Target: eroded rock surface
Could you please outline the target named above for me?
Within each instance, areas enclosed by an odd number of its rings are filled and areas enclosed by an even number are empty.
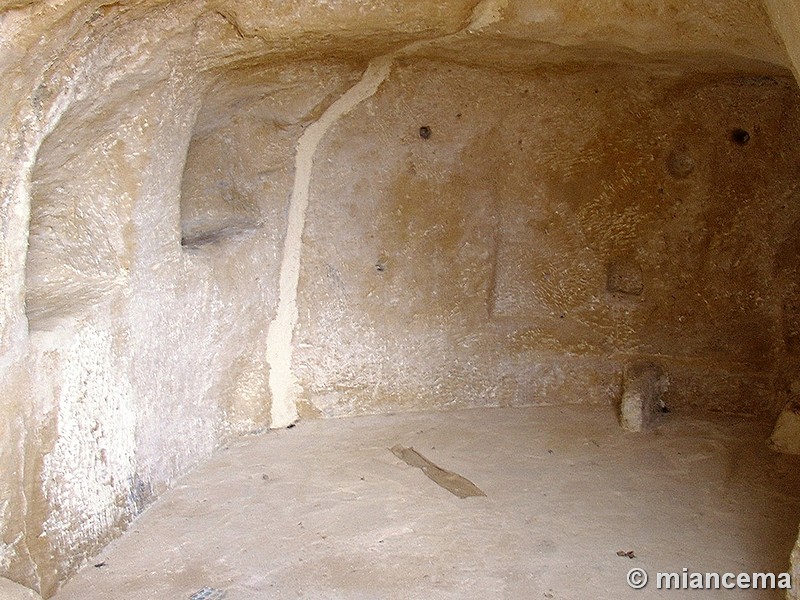
[[[773,391],[800,363],[798,291],[798,92],[790,70],[798,65],[796,7],[789,1],[559,2],[536,0],[333,2],[0,0],[0,286],[0,572],[48,595],[156,496],[228,438],[305,417],[458,406],[610,401],[619,395],[622,368],[630,358],[658,356],[671,374],[670,404],[774,416],[783,401]]]

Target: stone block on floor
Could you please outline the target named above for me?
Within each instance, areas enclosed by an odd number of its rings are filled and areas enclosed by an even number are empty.
[[[666,410],[662,397],[668,386],[669,380],[662,367],[649,361],[631,363],[627,366],[624,374],[622,395],[619,412],[620,423],[625,430],[635,432],[649,431],[657,427],[663,418]]]
[[[793,397],[785,406],[778,418],[770,438],[770,445],[772,449],[782,453],[789,454],[800,455],[800,399]]]

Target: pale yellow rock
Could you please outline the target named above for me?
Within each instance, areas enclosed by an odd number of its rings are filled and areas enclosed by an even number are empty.
[[[659,365],[649,362],[641,362],[627,366],[623,377],[622,394],[619,411],[620,423],[625,431],[638,432],[645,432],[656,428],[663,418],[665,406],[663,396],[668,388],[669,380],[667,376]]]
[[[778,418],[770,438],[770,444],[773,449],[779,452],[790,454],[800,454],[800,405],[793,401],[790,401],[780,414]]]
[[[798,65],[798,8],[791,0],[650,1],[454,0],[200,1],[0,0],[0,401],[0,573],[50,594],[163,491],[232,436],[288,424],[300,416],[333,416],[471,406],[612,401],[620,395],[620,368],[631,359],[659,357],[670,374],[669,405],[772,416],[778,407],[772,381],[797,367],[800,314],[797,170],[800,100],[790,69]]]

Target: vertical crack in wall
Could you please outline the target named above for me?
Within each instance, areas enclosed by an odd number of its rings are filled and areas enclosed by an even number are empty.
[[[272,398],[271,411],[271,428],[285,427],[297,419],[298,384],[291,368],[294,329],[298,318],[297,297],[302,251],[302,239],[309,199],[314,155],[325,134],[343,117],[359,104],[374,95],[390,73],[393,62],[398,56],[411,53],[427,45],[463,34],[477,32],[499,20],[509,0],[483,0],[474,7],[468,25],[459,32],[438,38],[414,42],[396,51],[373,59],[358,82],[334,102],[317,121],[307,127],[297,144],[295,163],[295,177],[289,208],[288,221],[279,280],[279,302],[276,316],[270,324],[267,337],[267,360],[270,369],[269,384]]]
[[[297,419],[296,399],[297,393],[296,380],[291,370],[292,338],[298,315],[297,306],[297,295],[301,257],[301,245],[308,204],[314,154],[323,137],[331,127],[357,105],[374,94],[388,75],[394,55],[390,54],[372,60],[360,80],[329,107],[320,118],[308,127],[298,141],[296,153],[295,180],[290,202],[287,228],[279,282],[279,303],[275,319],[270,323],[267,339],[267,360],[270,368],[269,384],[272,397],[271,424],[273,428],[284,427]]]

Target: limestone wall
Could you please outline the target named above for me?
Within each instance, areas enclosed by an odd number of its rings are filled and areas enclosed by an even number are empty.
[[[593,2],[496,1],[294,2],[15,0],[0,2],[0,264],[0,574],[48,595],[161,492],[231,436],[285,424],[295,417],[458,406],[558,402],[608,402],[617,393],[622,366],[630,357],[655,357],[671,372],[673,405],[772,414],[782,379],[797,350],[796,195],[798,98],[785,49],[758,1]]]
[[[788,352],[796,353],[796,318],[778,311],[795,294],[797,205],[797,90],[790,78],[734,77],[672,78],[651,70],[610,67],[574,72],[545,70],[514,74],[419,60],[400,63],[378,93],[343,119],[324,141],[313,185],[306,232],[295,364],[307,401],[324,414],[426,407],[432,401],[452,406],[577,401],[609,402],[619,394],[620,365],[632,357],[650,357],[664,364],[673,382],[667,402],[737,412],[775,412],[774,367]],[[734,140],[737,128],[750,132],[746,144]],[[431,137],[422,139],[419,127],[429,127]]]
[[[766,0],[766,4],[773,23],[774,28],[780,35],[784,43],[792,64],[792,68],[796,79],[800,82],[800,6],[791,0]],[[793,599],[800,598],[800,537],[797,542],[791,556],[791,569],[793,585],[792,590],[787,593],[787,598]],[[797,291],[800,287],[800,283],[795,276],[789,284],[794,291],[791,303],[784,304],[784,315],[793,315],[792,319],[796,319],[800,311],[800,295]],[[800,361],[796,359],[787,361],[785,371],[787,380],[796,381],[800,372]]]

